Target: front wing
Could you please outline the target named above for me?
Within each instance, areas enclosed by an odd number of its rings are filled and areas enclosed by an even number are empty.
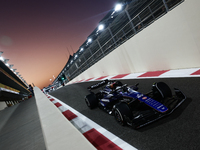
[[[171,114],[176,109],[186,100],[186,96],[178,89],[175,89],[176,96],[172,97],[167,99],[166,102],[165,106],[169,107],[168,108],[168,111],[164,112],[166,113],[161,113],[153,109],[146,110],[144,111],[140,111],[137,116],[132,117],[134,118],[129,118],[125,116],[124,116],[128,125],[129,125],[136,129],[140,128],[146,125],[156,121],[162,118]]]

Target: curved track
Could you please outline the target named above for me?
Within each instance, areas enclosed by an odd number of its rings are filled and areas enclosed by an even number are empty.
[[[200,149],[200,122],[199,118],[200,110],[200,87],[199,89],[200,77],[194,77],[192,78],[159,78],[143,79],[125,80],[121,80],[123,84],[133,85],[139,82],[139,91],[145,93],[151,89],[151,85],[155,82],[162,81],[167,83],[173,91],[173,87],[179,88],[187,97],[186,101],[174,112],[169,116],[142,128],[138,130],[135,130],[130,127],[126,126],[125,127],[121,126],[115,121],[114,117],[107,114],[98,108],[91,110],[87,107],[84,100],[84,96],[89,93],[87,87],[96,82],[92,82],[78,83],[66,86],[60,89],[50,93],[50,95],[54,96],[75,109],[92,120],[111,132],[125,141],[138,149],[143,150],[158,150],[162,149],[171,150],[179,149],[184,150],[193,149],[195,150]]]

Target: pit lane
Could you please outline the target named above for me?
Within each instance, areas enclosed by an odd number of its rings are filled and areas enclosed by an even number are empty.
[[[170,150],[177,149],[185,150],[192,149],[200,149],[200,133],[199,135],[200,127],[200,123],[198,114],[200,114],[200,101],[199,103],[200,95],[200,87],[199,89],[200,77],[195,77],[191,78],[160,78],[125,80],[121,80],[123,84],[133,85],[139,82],[139,91],[142,93],[146,93],[151,89],[151,85],[155,82],[162,81],[168,84],[173,92],[173,87],[179,88],[187,97],[187,98],[183,104],[169,116],[142,128],[138,130],[135,130],[127,126],[123,127],[118,124],[115,120],[113,116],[110,116],[98,108],[91,110],[86,106],[84,99],[85,95],[89,94],[87,87],[99,81],[91,82],[79,83],[68,85],[55,91],[50,93],[50,95],[54,96],[75,109],[95,122],[125,141],[138,149],[143,150],[149,150],[172,149]]]

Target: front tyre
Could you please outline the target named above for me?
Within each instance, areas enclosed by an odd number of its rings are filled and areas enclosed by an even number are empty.
[[[130,120],[132,119],[132,113],[129,107],[126,103],[120,103],[116,105],[114,111],[114,116],[116,120],[120,125],[125,126],[127,123],[126,119],[127,121],[127,119]]]
[[[86,105],[91,109],[96,108],[98,105],[98,101],[95,94],[93,93],[90,94],[85,97],[85,99]]]

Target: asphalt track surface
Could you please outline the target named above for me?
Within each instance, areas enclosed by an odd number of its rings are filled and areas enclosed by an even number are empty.
[[[50,95],[54,96],[92,120],[101,126],[125,141],[136,148],[140,150],[200,150],[200,121],[199,117],[200,111],[200,77],[188,77],[186,78],[156,78],[146,79],[120,80],[123,84],[133,85],[139,82],[139,92],[144,93],[148,92],[151,88],[151,85],[155,82],[161,81],[167,83],[172,90],[172,92],[174,87],[179,88],[187,97],[184,103],[174,111],[171,115],[164,118],[137,130],[135,130],[128,126],[122,126],[117,123],[114,118],[98,108],[91,110],[86,106],[84,99],[85,95],[89,94],[87,87],[99,81],[79,83],[68,85],[50,93]]]

